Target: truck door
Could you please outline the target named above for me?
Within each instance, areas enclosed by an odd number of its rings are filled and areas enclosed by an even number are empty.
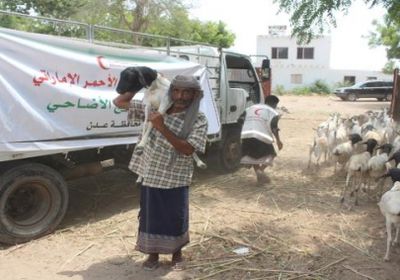
[[[237,121],[244,112],[246,108],[261,101],[262,90],[261,89],[257,74],[248,57],[240,55],[236,55],[233,53],[225,54],[227,88],[226,103],[227,104],[226,117],[227,123],[232,123]]]

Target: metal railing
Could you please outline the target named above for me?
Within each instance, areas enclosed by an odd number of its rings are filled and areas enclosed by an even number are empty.
[[[30,15],[19,13],[0,10],[0,14],[3,15],[0,21],[0,26],[29,32],[50,34],[65,37],[70,37],[80,39],[85,39],[90,43],[106,45],[124,48],[151,48],[167,54],[196,55],[203,57],[217,58],[220,56],[216,56],[201,54],[200,48],[198,52],[193,52],[170,50],[174,46],[190,46],[197,45],[203,47],[217,47],[210,44],[201,42],[176,38],[168,36],[158,35],[138,32],[122,29],[90,24],[71,20],[63,20],[39,16]]]

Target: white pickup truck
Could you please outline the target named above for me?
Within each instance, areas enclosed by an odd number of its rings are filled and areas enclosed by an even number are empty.
[[[170,48],[160,49],[116,47],[97,43],[93,37],[95,26],[82,24],[89,30],[88,40],[41,34],[0,27],[0,120],[1,124],[0,143],[0,242],[12,244],[28,241],[53,231],[61,221],[68,207],[68,193],[67,180],[77,173],[86,174],[81,170],[101,171],[101,163],[112,160],[117,165],[127,165],[141,129],[141,124],[128,122],[126,112],[115,107],[112,102],[116,95],[115,89],[121,70],[128,66],[143,65],[156,69],[170,79],[177,74],[183,73],[198,76],[204,91],[204,96],[200,108],[206,115],[209,123],[207,151],[205,157],[209,163],[213,161],[224,170],[233,170],[239,166],[241,121],[246,106],[263,101],[263,95],[259,80],[248,56],[221,50],[217,53],[215,48],[197,46],[195,52]],[[22,15],[0,11],[2,15],[17,17]],[[53,19],[38,18],[49,22]],[[213,52],[204,55],[204,51]],[[66,21],[56,21],[66,24]]]

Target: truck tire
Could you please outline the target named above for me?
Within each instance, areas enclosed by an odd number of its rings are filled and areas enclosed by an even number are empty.
[[[240,167],[241,151],[241,142],[240,138],[241,128],[235,128],[226,132],[225,136],[223,137],[222,141],[218,150],[219,166],[222,172],[232,172],[236,170]]]
[[[37,238],[53,231],[59,224],[63,218],[66,212],[68,203],[68,191],[66,182],[58,172],[51,168],[41,164],[33,163],[25,163],[12,168],[4,173],[0,178],[0,242],[8,244],[13,244],[25,242]]]
[[[387,101],[391,101],[392,99],[392,94],[388,94],[388,96],[387,94],[385,100]]]

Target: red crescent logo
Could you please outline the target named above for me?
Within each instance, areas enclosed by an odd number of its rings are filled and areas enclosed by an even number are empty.
[[[103,59],[105,58],[102,56],[98,56],[96,57],[97,61],[97,62],[100,68],[106,70],[110,68],[108,67],[106,67],[102,60]]]
[[[254,112],[255,115],[260,116],[259,111],[263,110],[261,109],[256,109]]]

